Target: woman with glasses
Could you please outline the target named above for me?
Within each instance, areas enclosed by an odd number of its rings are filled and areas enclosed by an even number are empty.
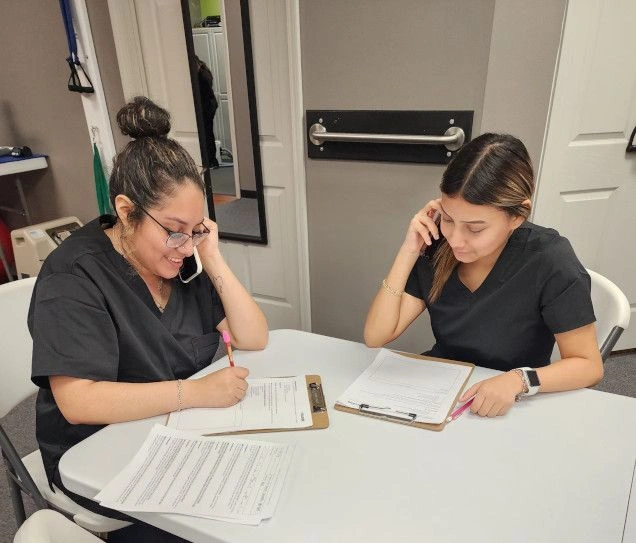
[[[220,252],[217,225],[205,216],[204,186],[193,160],[180,144],[166,136],[170,129],[169,114],[146,98],[139,97],[119,110],[117,121],[123,133],[133,138],[115,159],[110,181],[110,199],[115,215],[103,215],[78,230],[47,258],[38,277],[31,303],[28,322],[33,339],[33,382],[40,387],[36,410],[37,437],[49,481],[63,489],[57,464],[65,451],[107,424],[144,418],[192,407],[225,407],[240,401],[246,393],[248,369],[240,367],[222,367],[199,379],[187,379],[211,363],[219,344],[220,331],[229,331],[235,348],[264,349],[269,334],[263,313],[226,264]],[[108,541],[131,540],[152,540],[137,526],[110,533]],[[204,273],[184,273],[184,263],[197,251]],[[118,516],[88,500],[68,493],[84,506],[110,516]],[[155,533],[152,541],[163,540]]]

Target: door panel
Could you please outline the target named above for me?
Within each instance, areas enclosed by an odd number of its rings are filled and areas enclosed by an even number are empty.
[[[250,2],[250,13],[256,94],[268,237],[268,246],[251,245],[245,246],[227,242],[222,243],[224,253],[235,259],[237,251],[248,262],[250,291],[267,315],[270,328],[291,328],[300,329],[306,326],[308,309],[301,310],[300,275],[306,267],[301,264],[298,249],[301,238],[306,230],[306,225],[300,223],[296,212],[298,183],[294,171],[292,135],[294,119],[291,96],[293,79],[290,73],[290,48],[292,43],[288,5],[284,0],[271,0],[267,2]]]
[[[569,2],[542,167],[534,217],[535,222],[555,227],[569,239],[584,265],[608,277],[624,291],[632,306],[632,325],[619,342],[617,349],[636,348],[636,256],[633,249],[636,227],[636,155],[625,154],[626,143],[636,122],[636,69],[633,30],[636,24],[636,4],[631,0]]]

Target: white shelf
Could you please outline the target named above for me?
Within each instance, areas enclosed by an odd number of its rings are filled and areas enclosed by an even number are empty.
[[[0,175],[7,175],[20,173],[35,170],[47,168],[48,165],[45,157],[37,157],[35,158],[31,158],[2,163],[0,163]]]

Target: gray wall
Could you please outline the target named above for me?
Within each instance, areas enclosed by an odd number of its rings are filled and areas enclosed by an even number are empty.
[[[67,43],[58,2],[42,2],[38,0],[27,0],[18,2],[3,2],[0,30],[3,45],[2,72],[0,79],[0,141],[2,145],[28,145],[36,152],[49,154],[49,169],[23,174],[22,179],[33,221],[39,222],[66,215],[76,215],[84,221],[98,213],[92,174],[92,153],[80,95],[66,90],[69,69],[65,59],[68,55]],[[9,179],[3,176],[0,187],[0,200],[17,206],[17,196]],[[26,221],[22,217],[2,212],[12,228],[24,226]]]
[[[523,0],[496,1],[482,121],[482,131],[511,132],[525,142],[537,173],[544,133],[546,127],[549,103],[564,15],[566,0],[537,0],[530,2]]]
[[[84,223],[98,214],[93,177],[91,142],[85,119],[80,95],[67,90],[69,68],[65,61],[68,51],[59,3],[26,0],[18,2],[4,2],[0,26],[4,54],[1,63],[3,75],[0,79],[0,145],[28,145],[36,152],[49,154],[48,169],[23,174],[22,178],[33,222],[40,222],[67,215],[77,215]],[[88,0],[87,4],[111,118],[115,114],[123,99],[106,3],[101,0]],[[18,206],[18,199],[11,178],[2,177],[0,187],[0,202],[14,207]],[[2,216],[12,229],[26,225],[23,217],[2,211]],[[115,144],[120,147],[126,140],[118,134]]]
[[[540,2],[524,29],[516,55],[504,51],[524,23],[517,0],[508,8],[493,0],[466,1],[400,0],[389,2],[354,0],[345,2],[301,0],[300,6],[304,109],[470,109],[475,111],[473,135],[481,133],[482,121],[489,130],[509,131],[530,139],[529,145],[536,157],[540,148],[557,48],[563,0]],[[367,310],[401,243],[411,216],[437,193],[443,166],[316,160],[306,159],[312,316],[312,331],[360,341]],[[430,346],[433,340],[426,314],[392,346],[418,353]],[[520,104],[517,98],[508,94],[520,90],[511,85],[500,90],[510,73],[533,87],[522,95],[528,103]],[[539,65],[541,77],[533,84],[532,73]],[[557,18],[544,28],[546,15]],[[542,45],[526,41],[532,34]],[[517,28],[508,28],[508,20],[513,20]],[[505,105],[501,111],[496,107],[501,101]]]

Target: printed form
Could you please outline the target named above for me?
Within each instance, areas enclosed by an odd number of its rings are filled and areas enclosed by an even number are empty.
[[[250,430],[261,430],[287,428],[307,428],[313,424],[305,376],[247,379],[249,387],[243,400],[233,406],[225,408],[202,408],[188,409],[171,413],[167,425],[172,428],[195,432],[199,434],[211,434],[226,433]]]
[[[214,437],[197,437],[159,425],[155,425],[141,448],[130,462],[95,498],[101,505],[121,511],[177,513],[253,525],[273,516],[294,451],[292,446],[242,439]]]
[[[371,365],[349,387],[336,403],[348,407],[355,407],[379,414],[384,414],[426,423],[439,424],[445,420],[460,390],[471,371],[472,367],[404,356],[382,348]]]

